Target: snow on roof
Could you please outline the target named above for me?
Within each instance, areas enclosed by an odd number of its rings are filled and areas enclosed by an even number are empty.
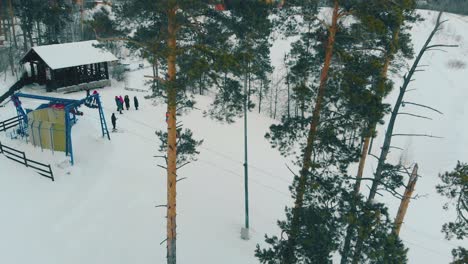
[[[90,64],[97,63],[114,61],[119,60],[111,53],[103,49],[93,46],[99,44],[99,42],[95,40],[90,41],[74,42],[73,43],[57,44],[41,46],[37,46],[32,48],[52,70],[58,69]]]

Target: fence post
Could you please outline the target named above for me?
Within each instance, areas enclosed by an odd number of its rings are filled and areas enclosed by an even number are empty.
[[[1,142],[0,143],[0,153],[3,153],[3,146]]]
[[[26,167],[29,167],[27,161],[26,155],[25,152],[20,152],[23,154],[23,158],[25,163],[24,163]]]
[[[50,173],[52,181],[55,181],[54,178],[53,172],[51,168],[50,163],[48,166]]]

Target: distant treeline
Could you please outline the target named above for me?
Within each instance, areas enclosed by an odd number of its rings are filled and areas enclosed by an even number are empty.
[[[429,9],[433,10],[449,12],[459,14],[468,15],[468,0],[420,0],[422,1],[417,1],[418,8],[425,9]]]
[[[458,14],[464,15],[468,15],[468,0],[415,0],[418,9],[427,9],[431,10],[448,12]],[[319,0],[319,6],[330,7],[332,6],[330,0]]]

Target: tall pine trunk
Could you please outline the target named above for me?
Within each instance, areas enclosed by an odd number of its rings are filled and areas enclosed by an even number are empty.
[[[2,29],[4,29],[3,16],[3,10],[2,1],[0,1],[0,36],[4,36],[7,35],[3,32],[6,32]],[[5,38],[6,40],[6,37]]]
[[[287,73],[287,78],[286,76],[287,80],[287,110],[288,120],[290,117],[290,86],[289,77],[289,73]]]
[[[15,45],[15,48],[18,49],[18,45],[16,36],[15,21],[14,11],[13,7],[12,2],[11,0],[8,0],[9,16],[10,14],[11,24],[10,23],[13,36],[13,41]]]
[[[400,29],[401,24],[394,32],[392,36],[392,39],[390,47],[384,58],[384,62],[380,76],[380,79],[378,84],[378,88],[377,92],[380,97],[380,100],[383,100],[384,89],[388,74],[388,70],[391,63],[394,55],[396,52],[399,39]],[[355,191],[357,194],[360,190],[361,181],[363,174],[370,144],[371,139],[376,130],[377,123],[373,123],[369,125],[368,132],[364,140],[364,144],[362,149],[357,175],[357,179],[355,187]]]
[[[320,78],[320,83],[315,106],[313,113],[307,140],[307,144],[304,153],[302,166],[297,186],[296,187],[295,204],[292,210],[291,230],[288,235],[288,241],[285,258],[282,263],[294,263],[296,260],[295,253],[296,239],[299,234],[300,216],[300,212],[303,206],[304,197],[306,190],[309,171],[312,166],[312,157],[313,145],[320,120],[320,115],[324,98],[328,76],[333,54],[336,34],[338,29],[338,21],[340,16],[339,11],[339,0],[334,0],[334,4],[332,20],[332,25],[328,28],[329,33],[324,62]]]
[[[356,181],[353,193],[355,197],[350,210],[351,215],[356,215],[356,207],[357,197],[360,191],[360,189],[366,161],[368,154],[371,140],[375,132],[376,127],[377,123],[373,123],[368,125],[367,134],[365,135],[360,157],[358,169],[356,177]],[[389,48],[384,57],[384,63],[380,75],[380,79],[377,85],[377,93],[381,96],[380,100],[383,100],[384,89],[388,74],[388,70],[391,63],[394,55],[397,49],[397,44],[399,40],[400,26],[393,32],[391,44]],[[341,258],[341,264],[346,264],[350,253],[351,240],[356,226],[353,224],[349,224],[347,230]]]
[[[28,23],[27,35],[30,43],[30,47],[31,49],[34,45],[33,32],[33,26],[32,21],[29,25]]]
[[[275,97],[274,108],[274,112],[273,119],[276,119],[277,110],[278,98],[278,86],[280,85],[276,85],[275,90]]]
[[[176,76],[176,7],[171,7],[168,11],[168,36],[167,43],[169,48],[168,63],[168,74],[167,111],[168,115],[167,126],[167,134],[168,132],[167,143],[167,207],[167,264],[176,264],[176,185],[177,181],[176,177],[177,165],[176,112],[177,97]]]
[[[260,114],[261,112],[262,96],[263,94],[262,95],[263,87],[263,79],[260,79],[260,83],[259,98],[259,103],[258,110]]]
[[[397,215],[395,219],[395,226],[393,232],[398,236],[400,232],[410,201],[412,199],[415,188],[418,178],[418,166],[419,165],[415,164],[409,180],[404,194],[402,199],[401,200],[400,206],[398,210]]]
[[[39,46],[42,42],[43,44],[42,36],[40,35],[42,35],[40,26],[40,22],[38,21],[36,21],[37,35],[37,43]]]

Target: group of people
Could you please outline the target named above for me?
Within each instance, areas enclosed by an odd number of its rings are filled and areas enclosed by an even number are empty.
[[[127,95],[126,94],[124,98],[121,96],[115,96],[115,101],[117,106],[117,110],[120,114],[124,114],[122,112],[124,109],[124,105],[126,109],[126,110],[130,110],[130,97]],[[117,117],[116,119],[115,113],[113,113],[111,119],[114,132],[116,129],[116,123]],[[138,110],[139,104],[139,102],[136,96],[134,96],[133,101],[135,109]]]
[[[131,109],[130,108],[130,99],[128,95],[125,95],[124,99],[122,96],[115,96],[115,100],[117,107],[117,111],[121,114],[122,114],[122,110],[124,110],[124,105],[127,110]],[[139,102],[136,96],[135,96],[133,100],[135,109],[138,110],[139,104]]]

